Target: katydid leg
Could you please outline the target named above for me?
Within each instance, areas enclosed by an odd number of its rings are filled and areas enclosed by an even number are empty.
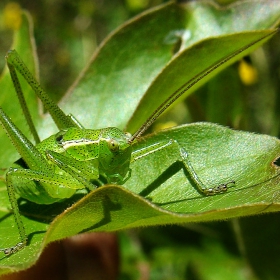
[[[15,69],[22,75],[43,103],[45,107],[51,115],[58,128],[61,129],[72,127],[77,127],[77,125],[72,118],[68,116],[53,102],[33,76],[22,60],[18,54],[15,50],[10,50],[6,56],[6,60],[10,70],[12,69],[12,77],[13,83],[15,80],[16,73]]]
[[[97,160],[95,159],[88,161],[80,161],[70,157],[68,157],[64,155],[50,150],[46,150],[45,153],[47,158],[66,172],[70,174],[67,169],[63,166],[67,165],[73,169],[74,170],[79,171],[79,174],[84,177],[90,180],[98,178],[99,175],[98,164]],[[59,165],[59,162],[61,162],[64,164]]]
[[[68,179],[63,176],[58,175],[54,174],[45,174],[42,172],[35,171],[28,169],[22,169],[10,168],[6,175],[7,190],[13,213],[20,237],[20,241],[14,246],[8,248],[4,248],[0,249],[4,254],[9,255],[14,253],[24,248],[27,242],[27,238],[24,227],[19,210],[15,194],[15,190],[13,180],[14,177],[20,178],[23,180],[37,181],[43,183],[48,183],[49,189],[51,185],[66,185],[65,192],[62,191],[61,198],[64,199],[73,195],[76,189],[80,188],[84,188],[85,186],[75,179],[68,178]],[[35,196],[36,190],[35,192],[31,183],[29,192],[32,192]],[[39,199],[42,200],[42,193],[39,193]],[[41,186],[43,190],[43,184]],[[27,192],[29,190],[24,190]]]
[[[85,163],[86,162],[80,162],[74,159],[68,158],[67,157],[55,152],[51,151],[46,151],[46,155],[49,160],[50,160],[61,169],[63,170],[70,175],[75,179],[83,186],[89,189],[89,190],[93,190],[97,187],[91,183],[87,178],[89,177],[89,174],[85,172],[84,173],[83,168],[87,167]],[[93,179],[97,181],[98,175],[98,169],[94,169],[96,178]],[[94,177],[94,173],[90,174],[93,175],[90,177]],[[80,172],[79,173],[74,170],[79,170]]]
[[[72,114],[68,114],[67,117],[70,118],[73,123],[75,123],[78,128],[83,129],[84,129],[84,127]]]
[[[184,165],[184,166],[188,172],[196,186],[199,191],[200,192],[207,196],[212,195],[223,193],[227,191],[229,185],[234,185],[235,183],[233,180],[213,187],[207,187],[200,179],[193,167],[191,163],[187,151],[175,140],[171,139],[164,141],[158,142],[150,146],[137,150],[132,153],[132,158],[131,162],[135,161],[150,154],[157,152],[157,151],[173,147],[178,153],[178,158]]]
[[[20,104],[24,115],[32,135],[36,143],[40,143],[40,139],[35,127],[34,123],[32,120],[30,112],[25,101],[21,86],[17,76],[15,68],[10,64],[8,64],[8,66],[10,73],[11,78]]]
[[[119,174],[115,174],[108,176],[107,176],[109,183],[124,184],[131,176],[131,168],[129,168],[127,173],[124,177]],[[112,178],[116,178],[115,180]]]
[[[21,178],[25,180],[38,181],[36,182],[47,183],[52,185],[63,186],[61,185],[68,186],[64,188],[66,189],[75,190],[85,188],[85,186],[81,183],[77,179],[72,177],[70,173],[68,177],[68,174],[60,175],[54,173],[50,173],[50,174],[38,171],[35,171],[30,169],[14,168],[9,168],[11,169],[7,172],[8,178],[6,175],[6,181],[10,179],[10,177],[16,177]],[[66,195],[60,196],[58,192],[58,194],[57,198],[65,198],[69,197],[69,195],[65,196]]]
[[[27,238],[24,226],[21,217],[18,206],[14,188],[10,180],[7,179],[7,190],[13,213],[16,225],[17,226],[20,237],[20,242],[19,242],[14,246],[6,248],[1,248],[0,251],[4,252],[5,255],[10,255],[17,252],[25,247],[27,242]]]
[[[100,174],[98,169],[97,164],[94,167],[94,163],[97,163],[94,159],[89,162],[85,161],[79,161],[73,158],[57,153],[53,151],[46,151],[46,157],[56,165],[81,183],[90,190],[96,189],[94,188],[98,187],[91,183],[91,181],[96,181],[100,186],[105,183],[98,179]],[[106,178],[108,183],[114,182],[114,178],[116,178],[118,183],[119,182],[125,183],[131,176],[131,169],[129,169],[128,172],[124,178],[120,175],[116,174],[108,176],[106,174],[102,175]]]
[[[51,171],[51,169],[47,161],[34,145],[29,141],[26,137],[13,123],[10,118],[6,115],[4,111],[0,108],[0,122],[3,127],[8,135],[11,141],[16,148],[18,152],[28,166],[30,168],[35,170],[38,169],[48,170]]]

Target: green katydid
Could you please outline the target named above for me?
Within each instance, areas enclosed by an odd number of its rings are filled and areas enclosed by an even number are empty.
[[[0,107],[0,122],[21,157],[6,173],[6,182],[9,198],[20,237],[20,241],[16,245],[6,248],[0,249],[6,255],[10,255],[24,248],[27,243],[27,238],[17,203],[16,193],[25,199],[40,204],[51,204],[68,198],[75,194],[77,190],[82,189],[92,190],[101,185],[106,183],[122,185],[130,178],[131,171],[130,164],[135,161],[150,154],[171,146],[175,147],[178,152],[178,161],[181,161],[200,193],[206,195],[213,195],[226,192],[230,184],[234,186],[236,181],[223,182],[219,185],[207,188],[197,175],[190,162],[187,151],[174,139],[165,140],[138,150],[132,150],[133,146],[143,134],[162,113],[177,99],[186,91],[217,68],[234,57],[271,34],[270,34],[250,44],[226,57],[190,81],[186,87],[173,93],[148,119],[133,135],[126,133],[119,129],[112,127],[101,129],[85,129],[73,116],[65,114],[46,94],[27,68],[15,50],[9,51],[6,58],[12,80],[25,117],[37,145],[32,144],[14,124]],[[51,115],[58,128],[59,132],[40,142],[39,138],[24,99],[20,84],[17,77],[16,70],[24,77]]]

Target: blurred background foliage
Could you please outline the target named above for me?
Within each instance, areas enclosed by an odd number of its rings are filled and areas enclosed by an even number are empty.
[[[120,279],[280,279],[279,243],[280,215],[275,213],[268,215],[244,218],[230,221],[180,226],[169,226],[156,228],[142,229],[119,233],[122,262]],[[46,90],[56,101],[60,99],[87,63],[96,48],[107,35],[125,21],[142,11],[167,1],[155,0],[46,0],[36,1],[20,0],[18,4],[29,11],[33,17],[35,37],[39,59],[41,83]],[[239,129],[278,136],[280,132],[279,115],[280,38],[278,34],[265,46],[221,73],[183,103],[178,105],[162,118],[159,127],[172,124],[200,121],[209,121],[226,125]],[[0,58],[0,68],[4,67],[4,57],[11,44],[13,27],[6,16],[12,16],[13,9],[17,9],[15,2],[2,0],[0,4]],[[233,1],[220,0],[219,3],[225,4]]]
[[[69,0],[47,1],[34,1],[22,0],[17,2],[23,8],[27,10],[31,13],[34,24],[34,30],[40,66],[40,70],[41,82],[45,89],[57,100],[62,96],[87,63],[96,48],[107,35],[125,21],[140,12],[150,7],[157,5],[165,1],[159,0],[116,0],[112,1],[106,0],[89,0],[73,1]],[[8,24],[3,14],[0,29],[1,30],[0,47],[0,56],[3,57],[10,46],[12,41],[12,31],[13,27]],[[0,10],[7,11],[16,7],[12,6],[15,2],[3,0],[0,4]],[[5,61],[1,59],[0,66],[3,67]]]

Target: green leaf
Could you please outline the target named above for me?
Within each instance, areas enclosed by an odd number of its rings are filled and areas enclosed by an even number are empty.
[[[234,180],[237,185],[229,189],[226,194],[209,197],[200,195],[180,162],[178,151],[171,149],[162,150],[137,161],[132,165],[133,169],[132,177],[124,186],[130,190],[143,196],[166,210],[182,213],[196,213],[195,219],[210,220],[221,219],[252,214],[255,210],[256,214],[263,203],[270,206],[264,211],[274,211],[274,201],[277,205],[278,181],[279,168],[272,163],[279,157],[279,139],[271,137],[233,130],[210,123],[195,123],[160,132],[154,136],[147,137],[138,144],[140,149],[145,145],[151,145],[156,142],[165,139],[176,139],[179,144],[186,149],[194,169],[206,186],[211,187]],[[210,212],[205,216],[196,215],[201,212]],[[279,208],[275,204],[275,209]]]
[[[262,212],[279,211],[278,193],[279,167],[273,165],[274,160],[280,155],[280,141],[272,137],[231,130],[214,124],[200,123],[175,128],[144,139],[136,148],[150,145],[164,139],[176,139],[181,146],[188,150],[190,159],[198,175],[209,187],[230,181],[235,180],[237,186],[231,187],[226,194],[207,197],[199,194],[181,163],[176,150],[172,148],[160,151],[138,160],[132,166],[132,176],[123,187],[105,186],[92,192],[54,220],[50,229],[50,240],[54,240],[85,231],[113,231],[126,228],[173,223],[193,222],[219,220]],[[249,143],[255,143],[254,147]]]
[[[210,197],[206,197],[198,193],[182,164],[176,160],[178,155],[176,151],[172,149],[152,154],[135,162],[132,166],[132,177],[123,187],[113,186],[105,186],[93,191],[56,217],[48,229],[45,223],[49,221],[49,215],[55,216],[74,201],[47,206],[37,205],[26,201],[21,204],[20,208],[24,215],[24,222],[28,232],[29,246],[16,254],[2,260],[2,264],[22,265],[23,254],[27,263],[34,261],[36,255],[47,243],[87,231],[111,231],[151,225],[219,220],[267,212],[279,211],[280,205],[278,196],[279,192],[279,167],[272,164],[280,154],[279,140],[272,137],[231,130],[214,124],[201,123],[184,126],[161,132],[144,140],[137,148],[167,138],[176,139],[184,148],[188,150],[190,159],[197,173],[207,186],[212,186],[232,180],[236,180],[236,186],[229,189],[227,193]],[[16,240],[18,234],[15,227],[5,239],[5,243],[9,244],[12,240]],[[13,220],[12,215],[4,218],[1,224],[3,228],[9,228]],[[47,230],[46,235],[42,234]]]
[[[2,273],[27,268],[35,262],[43,249],[49,243],[84,231],[112,231],[143,226],[186,222],[218,220],[265,212],[279,211],[279,203],[277,186],[279,178],[279,168],[272,164],[279,155],[279,142],[276,138],[235,131],[211,124],[195,124],[180,127],[149,136],[135,145],[135,149],[165,139],[175,139],[188,151],[190,160],[199,176],[207,186],[214,186],[232,180],[236,180],[236,186],[229,189],[227,193],[211,197],[205,197],[198,192],[178,159],[178,151],[171,149],[152,154],[132,164],[132,176],[124,186],[103,186],[87,195],[78,194],[70,200],[50,205],[39,205],[19,199],[20,208],[28,236],[28,246],[23,250],[13,255],[1,259]],[[160,96],[154,99],[154,94],[162,94],[166,97],[196,75],[242,47],[273,33],[273,31],[260,31],[274,26],[278,22],[280,5],[276,2],[272,4],[262,1],[240,2],[227,9],[219,9],[212,5],[204,2],[192,2],[184,5],[168,4],[147,12],[126,23],[105,40],[89,65],[61,103],[66,113],[71,113],[87,127],[117,126],[123,128],[133,116],[128,126],[134,132],[155,108],[144,108],[152,103],[156,108],[160,102]],[[15,244],[19,237],[10,208],[4,184],[0,195],[1,211],[1,247],[8,247]],[[15,48],[32,70],[32,47],[29,36],[28,21],[24,18]],[[16,102],[11,102],[12,87],[10,83],[9,88],[4,90],[9,96],[0,101],[4,109],[26,134]],[[1,164],[6,168],[15,158],[15,150],[3,135]],[[48,136],[55,130],[50,124],[50,118],[43,120],[35,118],[41,135]],[[30,101],[32,114],[36,117],[38,113],[35,103],[36,98],[32,97]],[[8,78],[6,71],[0,83],[2,89]],[[186,30],[193,34],[192,40],[187,41]],[[242,21],[247,13],[257,16]],[[23,90],[29,96],[29,89],[23,83]]]
[[[182,97],[186,97],[218,73],[228,66],[253,50],[272,36],[273,32],[269,31],[261,31],[263,32],[246,33],[242,33],[230,35],[212,39],[207,39],[178,54],[164,69],[153,82],[142,99],[127,126],[127,130],[134,132],[138,128],[145,122],[147,115],[150,116],[172,93],[181,92],[183,93]],[[179,102],[182,98],[178,98],[173,104]],[[218,68],[217,63],[222,63]],[[178,75],[178,73],[184,73],[184,75]],[[234,56],[227,61],[228,57]],[[239,51],[243,49],[241,53]]]
[[[192,1],[186,4],[169,3],[143,13],[121,26],[106,39],[94,55],[82,74],[69,90],[61,105],[65,112],[75,115],[86,128],[98,128],[114,126],[134,132],[161,103],[166,98],[197,74],[238,49],[271,32],[263,30],[275,26],[279,21],[280,3],[263,1],[237,1],[234,5],[221,9],[211,2],[197,1]],[[231,63],[241,58],[239,56],[231,60]],[[250,13],[250,22],[246,17]],[[128,125],[126,121],[133,118]],[[140,107],[135,113],[136,106]],[[180,46],[180,52],[176,52]]]

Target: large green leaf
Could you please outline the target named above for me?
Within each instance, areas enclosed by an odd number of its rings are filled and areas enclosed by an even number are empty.
[[[143,158],[132,164],[133,171],[132,176],[124,186],[126,190],[112,186],[102,187],[91,193],[71,208],[55,219],[51,226],[50,235],[51,240],[59,239],[64,229],[70,235],[87,230],[108,231],[139,226],[186,222],[217,220],[263,212],[279,211],[278,190],[279,168],[272,163],[280,154],[280,142],[276,138],[231,130],[217,125],[205,123],[199,123],[175,128],[144,139],[136,148],[151,145],[163,139],[176,139],[182,148],[188,149],[190,159],[201,180],[209,187],[230,181],[235,179],[236,185],[225,194],[207,197],[200,195],[178,157],[179,151],[173,148],[166,149]],[[72,224],[81,225],[81,228],[71,229]],[[253,142],[254,146],[249,144]]]
[[[180,145],[189,151],[189,156],[194,168],[207,186],[212,186],[232,180],[236,180],[236,186],[230,188],[226,194],[206,197],[198,193],[187,173],[178,159],[178,151],[171,149],[152,154],[135,162],[132,166],[133,171],[131,179],[122,187],[114,186],[107,186],[101,187],[79,200],[79,196],[63,203],[47,206],[37,205],[23,200],[19,207],[24,215],[24,222],[28,232],[29,246],[16,254],[2,260],[3,265],[9,264],[16,267],[22,265],[22,257],[25,256],[26,263],[31,262],[47,243],[87,231],[114,231],[122,229],[152,225],[218,220],[280,210],[279,195],[279,168],[272,163],[280,154],[279,140],[272,137],[231,130],[214,124],[200,123],[171,129],[149,137],[139,144],[136,148],[167,138],[177,139]],[[9,235],[4,238],[5,244],[9,244],[18,237],[17,228],[9,229]],[[1,224],[4,229],[10,227],[13,222],[13,215],[6,215]],[[48,222],[57,215],[57,216],[48,229]],[[74,199],[79,201],[72,206]]]
[[[38,205],[19,199],[20,208],[28,236],[28,246],[16,254],[1,259],[2,272],[26,268],[36,261],[42,250],[49,242],[87,231],[113,231],[128,228],[152,225],[225,219],[264,212],[279,211],[278,193],[277,188],[279,169],[272,164],[279,155],[279,141],[275,138],[235,131],[211,124],[194,124],[173,129],[145,138],[136,145],[136,149],[163,139],[175,139],[188,151],[190,160],[201,179],[208,187],[232,180],[236,180],[236,186],[229,189],[228,193],[211,197],[205,197],[198,192],[178,159],[178,151],[172,149],[164,150],[132,163],[132,176],[124,186],[104,186],[85,196],[78,194],[70,200],[48,206]],[[110,36],[102,45],[87,68],[64,99],[62,105],[66,112],[72,113],[87,127],[119,126],[123,128],[131,117],[128,127],[134,132],[139,126],[162,101],[192,78],[243,47],[259,40],[260,44],[265,42],[274,31],[261,30],[275,26],[279,17],[279,2],[256,1],[252,2],[239,2],[227,9],[218,9],[214,5],[196,1],[182,5],[168,4],[145,13],[127,23]],[[8,247],[15,244],[19,237],[11,212],[4,184],[1,190],[1,247]],[[15,160],[15,151],[3,135],[1,164],[5,167]],[[41,135],[48,136],[55,130],[50,124],[50,118],[43,120],[36,118]],[[3,107],[21,129],[21,120],[17,121],[18,107],[9,109],[9,105],[14,106],[14,102],[7,102],[10,96],[5,99]],[[19,32],[20,36],[17,42],[29,42],[29,35],[22,31],[28,29],[28,23],[25,19]],[[38,111],[32,105],[36,99],[30,99],[32,113],[36,116]],[[22,57],[23,51],[19,45],[14,46]],[[242,20],[247,13],[251,15],[250,20]],[[221,68],[238,59],[239,54]],[[32,50],[30,43],[24,51]],[[8,77],[6,72],[0,86]],[[11,95],[12,89],[8,88],[6,93]],[[190,32],[191,40],[185,36]],[[248,48],[242,55],[254,48]],[[22,89],[27,92],[26,83]]]
[[[227,8],[219,8],[210,2],[198,1],[191,1],[190,3],[182,4],[169,3],[148,11],[126,23],[114,32],[106,39],[92,58],[81,77],[74,84],[61,104],[64,110],[76,116],[86,127],[95,128],[114,126],[134,132],[161,103],[166,98],[200,72],[238,49],[259,39],[267,33],[267,31],[255,32],[273,27],[279,22],[280,3],[276,1],[238,1]],[[241,57],[237,56],[229,62],[232,63]],[[246,20],[249,13],[251,20]],[[129,124],[126,122],[132,117]],[[135,113],[136,106],[139,107]],[[180,46],[180,51],[176,52]]]

